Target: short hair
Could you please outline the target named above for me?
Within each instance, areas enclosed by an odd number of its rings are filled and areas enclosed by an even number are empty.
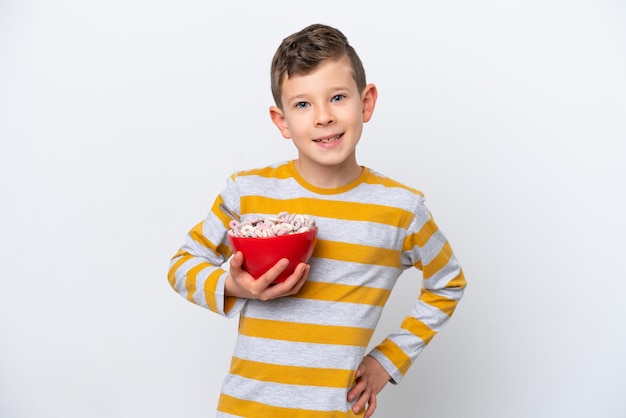
[[[274,101],[278,107],[282,109],[281,97],[283,80],[297,74],[305,75],[313,71],[319,64],[328,59],[335,60],[347,56],[351,65],[354,79],[360,92],[366,87],[366,80],[364,67],[358,55],[354,49],[348,42],[347,37],[338,29],[322,24],[312,24],[284,39],[276,51],[271,64],[271,90]]]

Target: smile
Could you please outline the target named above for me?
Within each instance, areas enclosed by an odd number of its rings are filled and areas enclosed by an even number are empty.
[[[324,138],[314,139],[314,142],[323,143],[328,144],[326,143],[331,143],[335,142],[341,138],[343,134],[338,134],[338,135],[330,137]]]

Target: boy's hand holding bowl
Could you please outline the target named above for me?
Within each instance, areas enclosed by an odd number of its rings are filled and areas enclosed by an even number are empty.
[[[311,256],[317,241],[317,235],[318,229],[313,219],[304,216],[281,212],[278,216],[261,219],[254,219],[244,222],[240,222],[236,220],[231,221],[231,227],[227,236],[234,254],[239,251],[243,254],[243,269],[249,273],[255,280],[259,278],[277,264],[282,259],[288,260],[289,264],[276,278],[272,283],[280,283],[286,280],[295,270],[300,263],[307,263]]]

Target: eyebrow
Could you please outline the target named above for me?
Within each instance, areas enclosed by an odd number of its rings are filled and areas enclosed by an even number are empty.
[[[286,103],[290,103],[293,101],[305,101],[309,94],[305,93],[298,93],[286,99]],[[342,87],[332,87],[328,89],[329,91],[336,92],[343,92],[350,91],[350,88],[345,86],[340,86]],[[332,96],[336,95],[338,93],[333,93]],[[304,100],[299,100],[301,98]]]

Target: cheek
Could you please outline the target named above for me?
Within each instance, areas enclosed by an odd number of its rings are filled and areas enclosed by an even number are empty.
[[[291,117],[287,119],[286,120],[286,127],[290,130],[292,134],[296,134],[297,132],[301,132],[306,130],[307,125],[306,118],[301,115],[297,116],[299,117]]]
[[[356,127],[360,126],[364,122],[362,113],[354,112],[349,113],[351,114],[346,115],[346,119],[345,120],[350,124]]]

